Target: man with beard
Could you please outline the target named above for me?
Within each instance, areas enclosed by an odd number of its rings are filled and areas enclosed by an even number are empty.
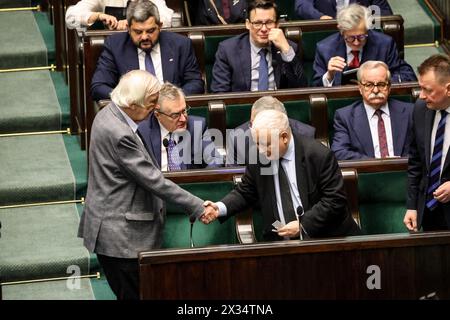
[[[204,85],[191,41],[186,37],[172,32],[161,31],[161,25],[158,9],[153,3],[146,0],[139,0],[130,3],[127,12],[127,18],[129,29],[127,33],[120,33],[112,35],[105,40],[104,49],[97,63],[97,67],[92,79],[91,88],[91,95],[94,100],[108,99],[111,91],[117,84],[121,75],[135,69],[146,70],[154,75],[162,83],[167,81],[180,87],[186,95],[204,92]]]
[[[380,61],[368,61],[361,65],[357,74],[359,89],[363,99],[336,111],[334,121],[334,135],[331,147],[338,160],[373,158],[381,158],[399,156],[407,156],[411,137],[412,118],[413,104],[392,99],[388,99],[391,85],[391,75],[387,65]]]

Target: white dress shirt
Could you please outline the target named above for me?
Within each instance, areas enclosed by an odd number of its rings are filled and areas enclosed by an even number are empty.
[[[150,54],[152,60],[156,75],[156,77],[162,85],[164,83],[161,59],[160,45],[158,42],[152,49]],[[139,48],[137,48],[137,51],[139,63],[139,69],[142,70],[146,70],[145,65],[145,60],[146,52],[142,50]]]
[[[330,82],[327,78],[328,74],[328,70],[323,76],[322,79],[324,88],[325,87],[330,87],[333,85],[334,79],[334,77]],[[347,56],[347,62],[346,60],[347,66],[353,60],[354,56],[351,51],[353,50],[346,44]],[[363,48],[359,51],[359,61],[361,61]]]
[[[381,158],[380,145],[379,141],[378,128],[378,116],[375,114],[376,110],[372,107],[364,103],[364,106],[370,127],[371,134],[374,150],[375,158]],[[394,157],[394,151],[392,134],[391,121],[388,105],[386,104],[380,108],[383,112],[382,113],[382,118],[384,123],[389,155],[389,157]]]
[[[95,12],[104,12],[106,7],[119,7],[126,8],[128,0],[81,0],[75,5],[68,7],[66,14],[66,24],[67,28],[72,29],[91,26],[88,22],[89,17]],[[157,7],[160,15],[160,19],[163,24],[163,27],[171,27],[172,23],[173,10],[167,7],[165,0],[151,0]]]
[[[163,143],[164,139],[165,139],[169,140],[170,136],[170,132],[158,121],[160,127],[161,139],[160,143],[161,149],[161,171],[168,171],[168,155],[167,150]]]
[[[441,175],[450,144],[450,107],[449,107],[445,109],[449,114],[447,114],[445,126],[444,140],[443,145],[441,163]],[[441,113],[438,111],[436,111],[431,137],[430,152],[430,158],[431,160],[433,154],[434,148],[434,144],[438,125],[441,118]]]

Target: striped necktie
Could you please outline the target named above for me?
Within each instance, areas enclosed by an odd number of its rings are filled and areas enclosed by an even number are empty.
[[[447,112],[445,110],[441,110],[441,118],[438,125],[436,132],[433,154],[430,163],[427,194],[426,203],[427,208],[431,211],[435,209],[438,204],[438,200],[434,199],[433,192],[439,187],[440,183],[441,166],[444,137],[446,121]]]

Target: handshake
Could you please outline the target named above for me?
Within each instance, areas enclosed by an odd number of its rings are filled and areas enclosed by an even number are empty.
[[[215,220],[219,217],[219,209],[216,203],[206,200],[203,204],[204,208],[205,208],[203,213],[200,217],[199,219],[205,224],[209,224]]]

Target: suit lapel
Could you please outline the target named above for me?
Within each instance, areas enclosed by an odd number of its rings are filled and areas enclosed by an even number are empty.
[[[123,73],[125,73],[132,70],[138,70],[139,68],[139,61],[137,48],[131,40],[130,36],[128,34],[127,43],[123,48],[124,52],[124,57],[123,62],[127,63],[127,70]]]
[[[157,161],[159,168],[161,168],[161,133],[159,124],[154,114],[152,112],[151,117],[149,122],[150,126],[149,134],[150,142],[149,147],[151,148],[154,155]]]
[[[352,123],[353,121],[353,127],[356,133],[356,136],[365,152],[369,157],[375,157],[373,144],[372,137],[366,111],[364,106],[362,102],[355,105],[354,109],[353,118]]]
[[[395,104],[395,102],[388,100],[388,105],[390,116],[392,135],[393,144],[394,150],[394,155],[402,156],[407,130],[408,122],[406,121],[404,116],[405,108]]]
[[[276,88],[280,89],[281,70],[280,65],[281,67],[281,55],[280,51],[276,47],[272,45],[271,48],[272,62],[272,66],[274,74],[274,81],[275,79]]]
[[[163,76],[163,80],[173,83],[176,82],[174,78],[175,72],[174,67],[175,69],[175,53],[169,40],[165,35],[163,30],[160,35],[160,42],[159,40],[160,47],[161,63]]]
[[[339,35],[338,41],[337,44],[338,45],[336,53],[336,54],[332,56],[339,56],[344,57],[347,61],[347,55],[345,41],[342,36],[343,35]],[[341,85],[342,81],[342,74],[341,72],[337,72],[335,75],[334,83],[335,87],[337,85]]]
[[[431,142],[431,134],[435,115],[435,111],[431,110],[427,108],[425,112],[425,134],[424,138],[425,154],[426,164],[427,170],[428,172],[430,162]]]
[[[307,172],[304,160],[303,147],[301,142],[294,133],[293,136],[295,147],[295,159],[296,175],[297,185],[300,197],[304,211],[308,210],[310,207],[308,194],[309,190],[309,184]]]
[[[241,39],[239,46],[239,57],[242,73],[242,78],[244,79],[243,83],[244,83],[246,87],[246,91],[250,91],[251,89],[251,52],[249,36],[247,35]]]

